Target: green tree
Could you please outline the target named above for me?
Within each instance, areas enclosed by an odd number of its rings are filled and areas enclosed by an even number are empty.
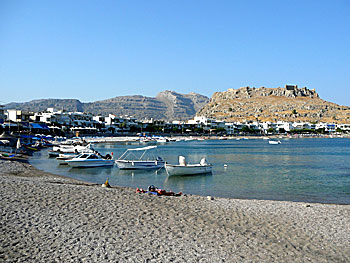
[[[271,133],[275,133],[275,129],[274,128],[270,128],[266,130],[268,131],[266,132]]]
[[[279,133],[285,133],[287,131],[283,128],[279,128]]]
[[[342,129],[338,127],[336,130],[336,132],[341,133],[344,131]]]
[[[325,130],[325,128],[320,128],[315,131],[318,133],[323,134],[327,133]]]
[[[251,129],[247,126],[243,126],[241,130],[242,132],[246,133],[250,133],[251,131]]]

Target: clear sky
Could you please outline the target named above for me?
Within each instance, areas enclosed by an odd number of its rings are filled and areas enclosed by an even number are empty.
[[[182,0],[148,0],[136,1],[98,0],[94,1],[82,0],[0,0],[0,103],[19,102],[42,98],[76,98],[84,102],[100,100],[122,95],[136,95],[155,96],[159,91],[172,90],[181,93],[196,92],[210,97],[214,92],[244,86],[273,88],[287,84],[296,84],[300,87],[315,88],[323,99],[350,107],[350,1],[346,0],[227,0]]]

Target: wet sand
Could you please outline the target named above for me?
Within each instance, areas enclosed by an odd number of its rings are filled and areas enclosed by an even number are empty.
[[[110,189],[46,173],[31,167],[28,163],[0,160],[0,219],[0,262],[350,262],[350,205],[308,204],[304,203],[216,198],[209,200],[205,197],[187,195],[179,197],[158,196],[135,193],[135,189],[116,187]]]

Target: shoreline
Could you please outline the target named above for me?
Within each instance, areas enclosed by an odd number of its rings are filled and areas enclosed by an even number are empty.
[[[27,163],[0,160],[0,167],[7,166],[6,170],[0,170],[1,190],[1,211],[2,217],[0,241],[1,245],[0,258],[6,262],[18,261],[35,262],[60,261],[145,262],[268,262],[276,261],[281,262],[345,262],[350,260],[350,234],[350,205],[342,205],[280,201],[216,198],[210,200],[202,196],[188,195],[179,197],[153,196],[145,194],[136,194],[133,188],[114,186],[110,188],[103,188],[98,184],[93,184],[41,171]]]

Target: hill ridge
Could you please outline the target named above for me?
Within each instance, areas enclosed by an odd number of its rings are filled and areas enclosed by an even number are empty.
[[[211,98],[208,104],[203,107],[196,115],[215,118],[220,120],[233,121],[297,121],[320,122],[350,123],[350,107],[338,105],[321,99],[315,89],[311,90],[305,87],[299,88],[295,85],[287,85],[283,88],[268,88],[264,87],[258,88],[243,87],[238,89],[229,89],[223,92],[215,92]]]
[[[160,120],[187,120],[193,118],[198,110],[204,106],[209,100],[209,98],[203,95],[195,93],[183,94],[167,90],[162,92],[158,93],[156,97],[148,97],[141,95],[117,96],[113,98],[84,103],[77,99],[36,99],[28,102],[20,103],[15,102],[4,105],[6,109],[15,109],[33,111],[43,111],[49,108],[53,108],[60,110],[84,112],[88,112],[97,115],[104,115],[113,114],[119,116],[126,115],[133,116],[139,119],[152,118]]]

